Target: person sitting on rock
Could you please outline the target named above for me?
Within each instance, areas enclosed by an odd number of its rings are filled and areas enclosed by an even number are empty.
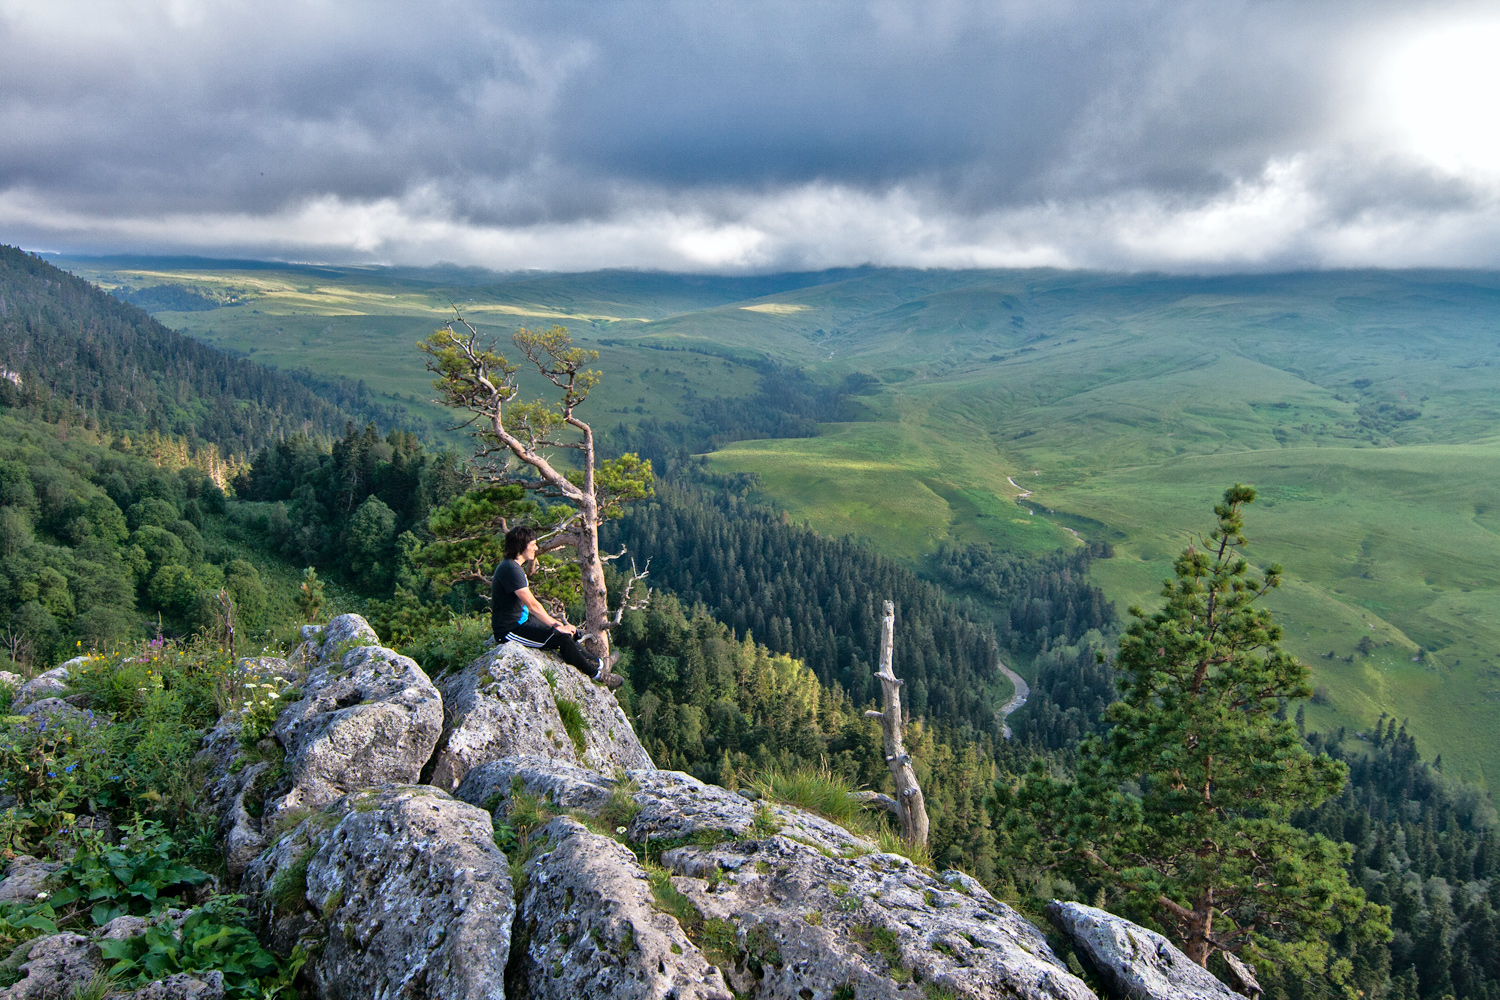
[[[576,641],[577,626],[556,621],[531,592],[522,563],[535,560],[537,552],[536,532],[530,527],[518,526],[507,531],[504,541],[505,558],[498,565],[493,576],[491,602],[493,634],[497,643],[514,642],[536,649],[558,651],[566,663],[613,689],[621,686],[622,678],[610,671],[621,655],[615,652],[605,661],[587,654]]]

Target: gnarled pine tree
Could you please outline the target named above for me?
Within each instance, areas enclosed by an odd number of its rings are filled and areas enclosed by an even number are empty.
[[[1308,669],[1280,647],[1281,630],[1257,601],[1280,584],[1281,567],[1272,565],[1256,578],[1244,557],[1242,506],[1254,500],[1254,488],[1235,484],[1215,508],[1218,524],[1201,545],[1185,549],[1164,589],[1165,608],[1152,614],[1135,607],[1116,662],[1122,698],[1107,709],[1108,734],[1082,743],[1075,781],[1062,781],[1040,770],[1029,775],[1016,797],[1011,825],[1038,831],[1053,862],[1121,889],[1132,915],[1160,925],[1202,966],[1219,950],[1305,972],[1324,970],[1330,936],[1343,930],[1360,935],[1388,936],[1389,910],[1366,903],[1363,892],[1349,884],[1344,868],[1349,847],[1294,828],[1287,819],[1297,808],[1312,807],[1340,792],[1347,768],[1325,755],[1311,755],[1279,707],[1309,695]]]
[[[608,656],[611,624],[603,562],[597,539],[602,521],[621,515],[624,503],[652,495],[653,476],[650,463],[631,453],[604,462],[597,459],[593,429],[575,413],[602,376],[586,366],[597,360],[597,352],[573,346],[567,330],[559,325],[544,331],[519,330],[512,339],[527,363],[561,393],[557,404],[519,402],[517,377],[522,367],[496,352],[494,343],[482,344],[477,330],[460,315],[418,345],[429,356],[427,368],[438,376],[433,383],[446,405],[469,411],[477,443],[475,458],[477,479],[491,485],[518,485],[569,505],[574,513],[545,529],[539,548],[546,552],[569,546],[575,551],[585,614],[581,638],[594,655]],[[548,456],[556,449],[577,451],[579,469],[558,468]],[[533,475],[518,476],[512,473],[513,459],[530,468]]]

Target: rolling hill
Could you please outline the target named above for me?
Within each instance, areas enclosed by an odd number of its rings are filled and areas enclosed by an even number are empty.
[[[1210,523],[1210,505],[1230,481],[1250,481],[1263,493],[1248,517],[1255,558],[1285,564],[1288,584],[1273,600],[1294,651],[1312,664],[1319,691],[1308,724],[1366,727],[1383,711],[1408,719],[1423,750],[1477,781],[1500,779],[1500,749],[1491,737],[1500,718],[1500,389],[1500,275],[1474,272],[1347,272],[1194,278],[1054,272],[940,272],[876,269],[738,279],[643,274],[523,275],[158,261],[63,261],[65,267],[127,295],[158,287],[157,302],[195,308],[155,315],[191,336],[274,365],[363,379],[373,392],[437,420],[414,343],[457,306],[499,335],[521,324],[562,323],[599,352],[606,378],[590,408],[598,425],[691,420],[705,397],[752,398],[773,359],[832,386],[854,373],[869,377],[855,420],[822,425],[816,437],[732,442],[708,457],[712,469],[758,474],[760,496],[826,533],[858,535],[918,566],[940,544],[990,541],[1023,552],[1108,540],[1116,557],[1093,562],[1092,577],[1122,604],[1150,602],[1176,551]]]

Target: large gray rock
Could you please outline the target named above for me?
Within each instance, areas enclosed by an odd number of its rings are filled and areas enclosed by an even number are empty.
[[[215,970],[193,974],[179,973],[151,983],[131,992],[111,995],[110,1000],[222,1000],[224,993],[223,973]]]
[[[27,903],[36,901],[38,893],[48,891],[48,880],[64,867],[60,862],[43,861],[28,855],[19,855],[11,861],[0,884],[0,903]]]
[[[559,816],[534,834],[547,842],[544,850],[528,863],[519,919],[526,932],[513,967],[530,1000],[570,1000],[616,998],[627,1000],[732,1000],[723,976],[672,916],[657,909],[647,874],[630,850],[613,840],[593,833],[574,819]]]
[[[319,996],[333,1000],[390,1000],[419,996],[435,1000],[499,1000],[502,996],[514,909],[508,862],[493,842],[491,816],[428,786],[398,786],[355,793],[314,814],[257,858],[246,875],[245,888],[262,908],[269,902],[281,913],[271,934],[273,946],[289,949],[290,910],[301,912],[304,932],[325,942],[305,968]]]
[[[414,661],[382,647],[366,645],[347,647],[347,642],[363,638],[352,624],[335,632],[333,625],[352,619],[364,623],[357,615],[337,617],[325,632],[326,656],[310,672],[302,686],[303,697],[279,714],[273,732],[286,751],[285,767],[291,787],[266,807],[267,817],[286,809],[316,808],[355,790],[376,786],[417,781],[442,732],[443,703],[437,689]],[[354,639],[333,642],[343,632],[354,632]],[[342,659],[327,658],[343,649]]]
[[[17,711],[17,715],[39,720],[46,720],[51,724],[68,724],[80,722],[87,723],[93,720],[93,713],[80,709],[57,697],[53,696],[32,701]]]
[[[626,770],[622,780],[636,811],[628,824],[627,839],[635,844],[716,834],[728,839],[779,834],[820,850],[854,856],[875,851],[877,846],[818,816],[796,808],[767,802],[757,804],[721,787],[706,784],[682,772],[647,769]],[[541,798],[557,811],[578,810],[597,816],[620,786],[620,781],[572,764],[532,754],[493,761],[469,771],[454,796],[492,810],[508,804],[514,781],[526,792]]]
[[[268,781],[274,778],[278,763],[271,757],[247,754],[241,742],[241,725],[238,714],[224,715],[205,738],[194,764],[203,793],[200,800],[204,809],[214,818],[223,842],[227,870],[233,884],[238,884],[248,864],[266,847],[259,816]]]
[[[454,793],[454,797],[493,812],[508,802],[518,779],[522,790],[545,800],[558,810],[582,810],[592,815],[602,809],[614,791],[617,782],[585,768],[565,762],[532,755],[505,758],[484,764],[469,771]]]
[[[709,785],[680,771],[628,771],[639,790],[632,796],[641,809],[630,822],[629,837],[634,842],[679,839],[717,831],[738,839],[754,835],[765,836],[773,832],[821,851],[853,856],[875,852],[876,845],[821,817],[798,808],[767,801],[752,802],[719,786]]]
[[[89,657],[78,657],[34,677],[16,688],[12,700],[12,711],[17,711],[34,702],[47,698],[60,697],[67,692],[69,679],[70,668],[86,663]]]
[[[327,625],[308,625],[301,628],[302,642],[287,659],[292,669],[305,670],[330,662],[341,660],[347,651],[358,646],[382,646],[378,635],[363,617],[355,614],[335,616]]]
[[[735,989],[763,998],[831,997],[844,988],[861,998],[896,1000],[909,996],[907,982],[942,989],[961,997],[1087,1000],[1095,995],[1057,960],[1039,931],[1008,906],[995,900],[975,880],[955,871],[936,876],[901,857],[880,852],[853,859],[828,856],[807,845],[777,835],[767,839],[673,848],[662,855],[686,923]]]
[[[97,945],[88,938],[76,933],[66,932],[36,939],[29,943],[25,961],[18,967],[23,977],[11,986],[0,991],[0,1000],[63,1000],[71,996],[75,987],[87,981],[102,968],[102,959]]]
[[[553,758],[609,775],[619,769],[655,767],[611,692],[561,661],[554,653],[533,650],[515,643],[503,643],[461,670],[440,679],[445,717],[442,739],[427,773],[429,783],[453,792],[472,768],[506,757],[532,755]],[[576,706],[582,716],[583,753],[578,752],[558,708],[565,700]]]
[[[18,674],[8,671],[0,670],[0,687],[6,687],[13,690],[17,689],[25,683],[25,678]]]
[[[1097,908],[1074,902],[1053,901],[1046,908],[1047,915],[1074,943],[1109,985],[1115,995],[1133,1000],[1238,1000],[1239,996],[1202,967],[1193,962],[1164,936]]]

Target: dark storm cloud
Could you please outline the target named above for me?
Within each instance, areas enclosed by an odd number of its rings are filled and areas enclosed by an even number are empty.
[[[1340,258],[1335,246],[1363,245],[1338,226],[1407,223],[1438,213],[1465,234],[1433,247],[1482,245],[1494,194],[1467,175],[1442,176],[1397,154],[1372,155],[1347,136],[1352,40],[1423,12],[1410,4],[1177,2],[563,3],[237,3],[37,4],[0,1],[0,237],[79,249],[196,249],[554,267],[616,265],[757,268],[870,261],[938,264],[1039,262],[1161,267]],[[1242,254],[1211,237],[1248,213],[1261,221]],[[1182,231],[1178,244],[1161,244],[1152,219]],[[1269,210],[1303,215],[1280,236]]]

